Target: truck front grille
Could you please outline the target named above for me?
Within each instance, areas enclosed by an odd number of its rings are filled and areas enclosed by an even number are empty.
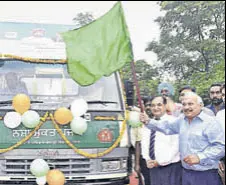
[[[58,169],[62,171],[65,175],[87,174],[89,174],[91,170],[91,163],[90,159],[59,159],[56,158],[52,159],[48,159],[44,160],[49,164],[50,169]],[[33,160],[27,159],[6,159],[5,161],[5,165],[3,162],[3,170],[2,168],[3,173],[4,173],[8,175],[32,175],[30,171],[30,164],[31,164]]]

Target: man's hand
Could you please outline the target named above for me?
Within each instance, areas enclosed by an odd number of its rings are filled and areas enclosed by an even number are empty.
[[[147,167],[151,169],[152,168],[160,166],[159,165],[157,161],[155,160],[148,160],[147,163]]]
[[[131,111],[141,112],[141,109],[139,107],[133,106],[131,107]]]
[[[140,116],[140,121],[144,123],[144,124],[148,124],[150,120],[149,116],[145,113],[141,113]]]
[[[197,164],[201,163],[200,162],[200,160],[198,156],[194,154],[190,154],[192,155],[189,155],[183,159],[184,162],[191,166]]]
[[[225,185],[225,165],[221,160],[220,162],[218,172],[221,178],[224,185]]]

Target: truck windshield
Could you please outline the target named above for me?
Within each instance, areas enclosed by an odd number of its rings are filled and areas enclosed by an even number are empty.
[[[80,86],[72,79],[70,77],[67,71],[67,64],[41,64],[18,61],[13,60],[9,61],[4,60],[0,60],[0,101],[12,100],[13,96],[19,93],[25,93],[30,97],[32,101],[37,102],[43,102],[41,103],[36,103],[32,104],[32,109],[43,110],[54,110],[60,106],[64,106],[69,107],[71,102],[77,97],[81,97],[85,99],[89,104],[89,110],[112,111],[121,111],[122,107],[119,86],[119,82],[116,74],[112,74],[111,76],[107,77],[103,77],[98,81],[94,84],[86,87]],[[10,104],[5,106],[1,106],[0,109],[9,109]]]

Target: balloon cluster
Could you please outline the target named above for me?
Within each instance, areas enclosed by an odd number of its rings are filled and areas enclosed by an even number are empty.
[[[50,170],[48,163],[45,160],[41,159],[36,159],[31,163],[30,168],[30,170],[32,174],[36,177],[36,183],[39,185],[46,185],[44,184],[48,183],[48,185],[64,185],[65,183],[65,177],[63,173],[60,170],[56,169]]]
[[[15,111],[9,112],[4,116],[4,123],[6,127],[13,129],[17,127],[22,123],[26,128],[35,128],[40,122],[40,116],[36,111],[30,110],[29,110],[31,105],[30,103],[30,99],[27,95],[23,94],[18,94],[13,98],[12,105]],[[70,123],[71,130],[76,134],[81,135],[86,132],[87,128],[87,123],[85,119],[80,116],[84,115],[87,111],[88,109],[88,105],[85,100],[81,98],[77,98],[72,102],[70,110],[68,108],[62,107],[56,110],[54,114],[54,118],[58,124],[63,125]]]
[[[35,111],[29,110],[31,105],[30,99],[27,95],[23,94],[19,94],[13,97],[12,105],[15,111],[9,112],[4,116],[4,123],[6,127],[13,129],[18,127],[22,123],[25,127],[30,128],[35,128],[40,122],[40,115]],[[87,129],[87,124],[85,119],[80,116],[84,115],[88,109],[88,103],[82,98],[78,98],[72,102],[70,110],[64,107],[57,109],[54,114],[54,118],[58,124],[63,125],[70,124],[72,130],[75,134],[82,135]],[[47,183],[50,185],[65,185],[65,176],[60,170],[56,169],[50,170],[48,163],[42,159],[35,159],[30,166],[30,170],[32,174],[36,177],[36,183],[39,185],[44,185]]]
[[[9,112],[4,116],[4,123],[6,127],[13,129],[17,127],[22,123],[25,127],[30,128],[34,128],[38,125],[40,121],[40,117],[38,113],[36,111],[30,110],[30,99],[27,95],[23,94],[19,94],[13,97],[12,105],[15,111]]]
[[[80,98],[76,98],[71,104],[70,110],[64,107],[62,107],[56,110],[54,114],[54,118],[58,124],[64,125],[70,123],[71,130],[76,134],[81,135],[83,135],[84,131],[85,133],[87,129],[87,123],[85,119],[80,116],[84,115],[87,111],[88,110],[88,106],[87,102],[84,99]]]

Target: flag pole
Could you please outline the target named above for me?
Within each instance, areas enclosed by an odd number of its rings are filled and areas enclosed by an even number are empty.
[[[140,94],[140,90],[136,74],[135,67],[135,63],[133,60],[131,63],[131,67],[132,71],[133,79],[136,89],[136,92],[138,100],[138,104],[140,108],[142,113],[144,112],[144,108],[142,102],[141,95]]]
[[[140,168],[140,164],[141,148],[141,143],[140,141],[136,141],[135,146],[135,166],[138,165],[139,167],[139,171],[137,171],[138,179],[139,179],[139,183],[141,183],[141,185],[145,185],[145,184],[142,173],[141,174]],[[135,84],[137,97],[138,99],[138,103],[142,113],[144,112],[144,109],[141,98],[139,85],[138,82],[135,69],[135,64],[134,60],[132,60],[131,65],[132,72],[134,84]]]

